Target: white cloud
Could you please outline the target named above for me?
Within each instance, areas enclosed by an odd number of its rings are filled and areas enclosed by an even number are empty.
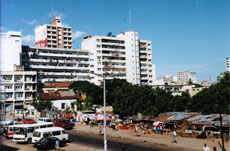
[[[52,17],[50,18],[57,17],[64,17],[65,16],[64,13],[55,11],[53,8],[52,8],[50,12],[49,13],[48,17]]]
[[[25,35],[27,36],[22,36],[22,42],[23,44],[34,45],[35,41],[35,39],[34,35]]]
[[[27,23],[27,24],[32,26],[33,25],[37,24],[37,21],[34,19],[30,21],[31,20],[22,19],[23,22]]]
[[[82,31],[75,31],[73,34],[73,39],[75,39],[75,40],[85,35],[86,35],[86,33]]]

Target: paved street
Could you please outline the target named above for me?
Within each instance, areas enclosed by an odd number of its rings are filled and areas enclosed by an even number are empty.
[[[68,131],[70,135],[69,138],[70,142],[65,147],[61,148],[62,150],[71,151],[102,151],[104,146],[103,141],[104,136],[101,136],[94,134],[84,132],[80,132],[75,130],[70,130],[72,131]],[[141,142],[136,140],[124,139],[120,139],[113,137],[108,137],[108,150],[115,151],[169,151],[167,150],[174,151],[183,151],[182,149],[176,148],[169,148],[168,146],[158,145],[146,142]],[[7,138],[1,136],[1,145],[0,150],[3,151],[34,151],[37,149],[33,147],[33,144],[20,143],[16,143],[11,140],[13,139],[5,139]]]

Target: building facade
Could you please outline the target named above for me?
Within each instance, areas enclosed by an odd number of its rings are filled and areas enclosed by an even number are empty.
[[[43,83],[56,82],[64,82],[80,80],[90,80],[89,71],[89,52],[87,51],[70,49],[56,48],[46,48],[38,47],[22,46],[22,63],[27,71],[37,71],[38,77],[38,82],[39,84]]]
[[[26,106],[28,109],[27,105],[31,104],[34,98],[37,91],[37,73],[34,71],[29,71],[17,70],[15,71],[6,71],[0,72],[0,89],[1,93],[0,94],[0,98],[1,102],[4,102],[4,107],[6,111],[7,112],[12,115],[18,116],[22,116],[22,111]],[[28,111],[30,116],[31,115],[35,115],[35,111],[32,107],[31,110]]]
[[[87,36],[83,38],[81,48],[89,51],[90,58],[89,63],[90,61],[90,71],[94,72],[94,73],[99,75],[108,74],[108,79],[117,78],[121,79],[125,79],[129,82],[133,84],[147,84],[152,85],[153,81],[155,78],[155,67],[152,63],[152,56],[151,41],[143,40],[139,40],[137,32],[133,31],[129,31],[120,33],[116,36]],[[98,85],[102,83],[103,80],[102,77],[92,75],[91,80],[94,83]]]
[[[179,72],[177,73],[178,81],[179,84],[188,84],[191,79],[191,82],[196,83],[197,83],[196,74],[196,72],[185,71],[183,72]]]
[[[230,72],[230,58],[226,58],[226,72]]]
[[[72,49],[73,48],[72,29],[71,27],[65,26],[62,25],[61,18],[59,17],[54,17],[52,21],[48,24],[38,26],[35,30],[35,43],[37,47],[41,47],[56,48]]]
[[[57,109],[62,111],[68,108],[69,108],[74,111],[77,111],[77,107],[76,102],[83,99],[82,98],[82,97],[76,94],[73,90],[69,89],[60,89],[58,90],[53,92],[47,93],[38,93],[41,99],[46,100],[51,100],[52,104],[53,102],[52,107],[57,108]]]

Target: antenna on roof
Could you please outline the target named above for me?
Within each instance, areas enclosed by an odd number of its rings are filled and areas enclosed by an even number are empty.
[[[129,9],[129,29],[130,31],[131,21],[131,11]]]

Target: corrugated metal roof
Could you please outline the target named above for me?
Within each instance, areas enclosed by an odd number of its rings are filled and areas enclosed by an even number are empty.
[[[166,119],[169,120],[181,120],[192,115],[184,113],[179,113],[179,114],[172,116]]]

